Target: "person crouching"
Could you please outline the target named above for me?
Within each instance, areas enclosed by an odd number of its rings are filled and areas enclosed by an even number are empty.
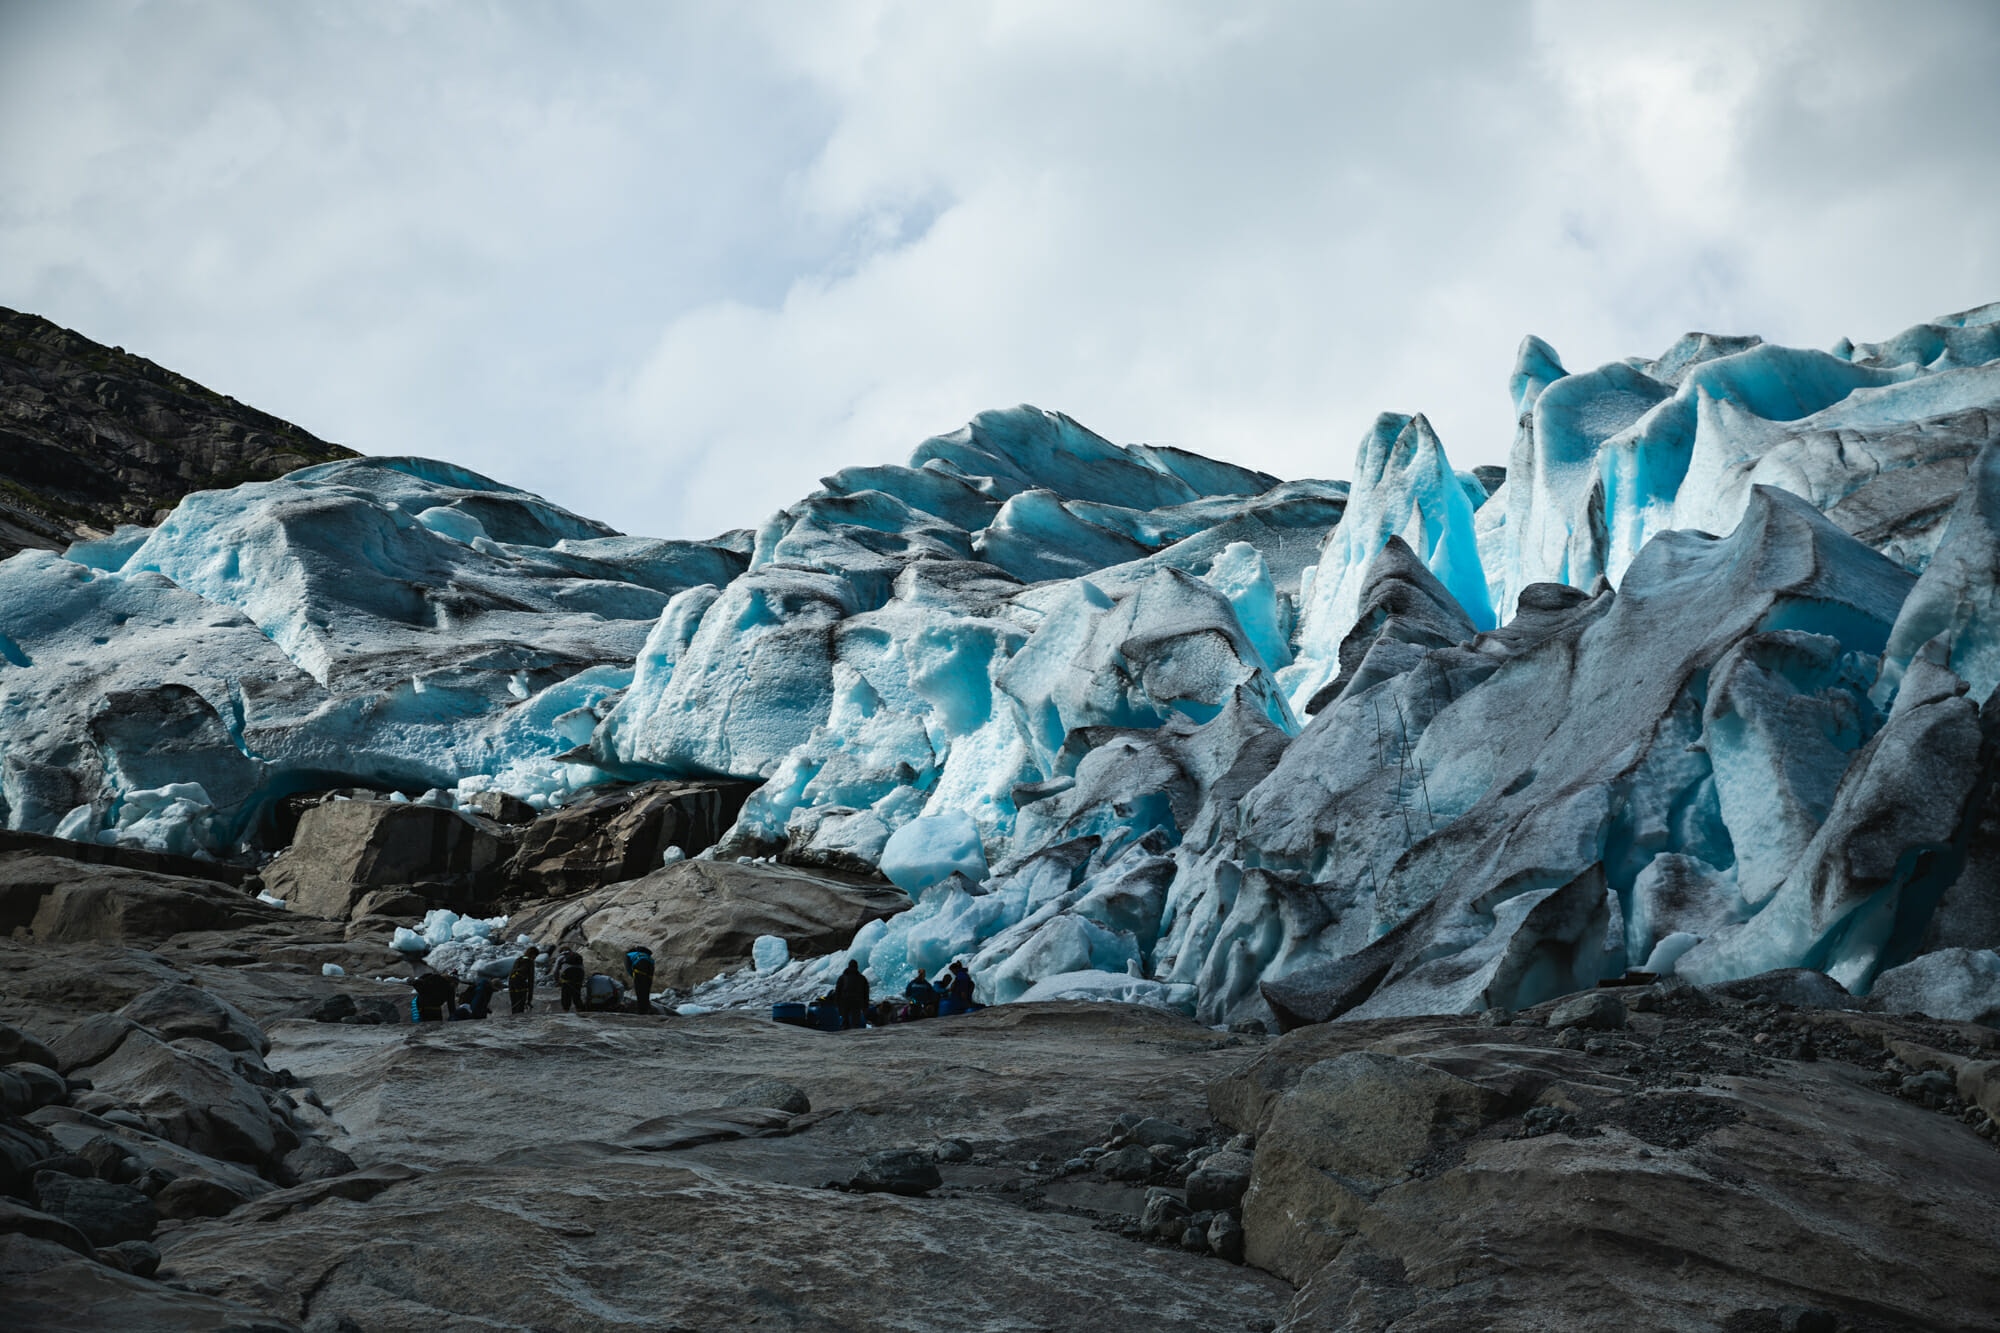
[[[626,953],[625,959],[634,991],[634,1011],[638,1013],[653,1013],[651,999],[655,967],[655,962],[649,948],[638,944]]]

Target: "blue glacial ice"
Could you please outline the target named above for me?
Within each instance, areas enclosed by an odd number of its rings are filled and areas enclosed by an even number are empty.
[[[700,543],[628,537],[458,467],[414,459],[357,459],[189,498],[162,523],[0,563],[0,810],[8,827],[220,857],[266,852],[272,803],[304,789],[360,784],[453,800],[502,789],[547,809],[608,780],[719,775],[762,783],[713,854],[884,875],[913,901],[830,957],[779,959],[774,947],[692,998],[704,1008],[817,993],[852,956],[881,991],[960,959],[986,1002],[1092,997],[1167,1005],[1217,1023],[1519,1006],[1638,966],[1713,981],[1789,964],[1819,967],[1856,990],[1938,948],[1990,949],[1995,794],[1984,705],[2000,679],[2000,305],[1823,353],[1710,334],[1573,374],[1540,338],[1525,339],[1511,372],[1515,437],[1505,475],[1457,471],[1423,416],[1384,413],[1362,439],[1351,482],[1280,479],[1163,445],[1116,445],[1055,412],[1007,408],[919,444],[904,463],[848,466],[758,527]],[[510,946],[443,937],[431,921],[403,942],[486,969]]]
[[[1362,443],[1355,462],[1356,476],[1343,519],[1327,540],[1313,574],[1311,594],[1300,610],[1297,659],[1280,674],[1294,712],[1305,713],[1313,697],[1337,675],[1339,646],[1360,614],[1361,594],[1372,560],[1391,537],[1399,537],[1434,573],[1478,629],[1493,629],[1495,621],[1478,546],[1474,507],[1426,419],[1384,412]]]

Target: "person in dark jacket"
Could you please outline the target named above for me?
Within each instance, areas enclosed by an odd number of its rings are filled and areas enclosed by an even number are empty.
[[[954,1001],[968,1006],[973,1002],[974,982],[969,970],[963,962],[955,962],[947,974],[946,994]]]
[[[834,990],[834,1001],[839,1014],[842,1029],[865,1029],[867,1025],[867,1014],[870,998],[868,981],[855,961],[850,960],[837,981]]]
[[[530,1010],[535,982],[535,970],[539,952],[535,946],[529,946],[513,965],[508,977],[508,990],[512,1013],[518,1015]]]
[[[652,954],[646,946],[638,945],[629,950],[624,957],[634,990],[634,1011],[640,1013],[653,1013],[651,999],[655,965]]]
[[[480,1020],[489,1017],[493,986],[492,980],[484,978],[478,978],[463,987],[459,994],[458,1001],[453,1017],[459,1020]]]
[[[927,980],[925,970],[919,968],[914,978],[906,987],[905,996],[913,1006],[916,1018],[929,1018],[937,1016],[939,998],[937,989]]]
[[[555,969],[560,988],[560,1005],[564,1013],[583,1010],[583,993],[586,971],[584,962],[580,954],[573,948],[567,948],[558,956]]]
[[[446,1021],[451,1011],[457,988],[456,979],[440,973],[430,972],[409,981],[415,993],[412,1002],[412,1022],[417,1023]]]

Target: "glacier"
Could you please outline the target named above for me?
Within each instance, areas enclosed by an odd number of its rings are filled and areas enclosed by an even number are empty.
[[[760,783],[711,855],[886,877],[912,904],[817,960],[760,945],[758,967],[696,997],[704,1005],[815,994],[852,957],[879,991],[961,959],[985,1002],[1092,996],[1166,1005],[1218,1024],[1514,1008],[1639,969],[1721,981],[1783,966],[1817,967],[1855,991],[1933,951],[2000,945],[2000,720],[2000,303],[1825,352],[1692,332],[1661,353],[1572,372],[1541,338],[1524,339],[1508,382],[1516,420],[1507,469],[1460,470],[1422,413],[1384,412],[1361,437],[1347,480],[1279,478],[1163,445],[1116,445],[1066,416],[1026,406],[984,413],[893,463],[847,467],[759,526],[696,542],[632,538],[455,465],[414,458],[354,458],[183,500],[159,525],[0,561],[0,813],[10,829],[252,863],[277,848],[277,807],[292,793],[361,786],[452,806],[498,790],[545,811],[606,783],[713,776]],[[429,922],[406,943],[444,946]]]

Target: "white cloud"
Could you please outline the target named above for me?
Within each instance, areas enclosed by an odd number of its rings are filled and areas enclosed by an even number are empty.
[[[982,408],[1026,400],[1068,411],[1113,438],[1169,440],[1288,474],[1342,475],[1376,410],[1427,411],[1459,465],[1505,461],[1511,352],[1525,331],[1551,338],[1573,366],[1658,349],[1691,326],[1824,344],[2000,297],[1995,233],[2000,17],[1988,6],[1682,5],[1671,22],[1603,5],[902,4],[365,9],[128,5],[108,60],[94,23],[35,14],[0,62],[0,110],[16,130],[0,148],[0,298],[135,348],[357,448],[448,456],[637,531],[699,533],[752,522],[843,464],[890,460]]]

